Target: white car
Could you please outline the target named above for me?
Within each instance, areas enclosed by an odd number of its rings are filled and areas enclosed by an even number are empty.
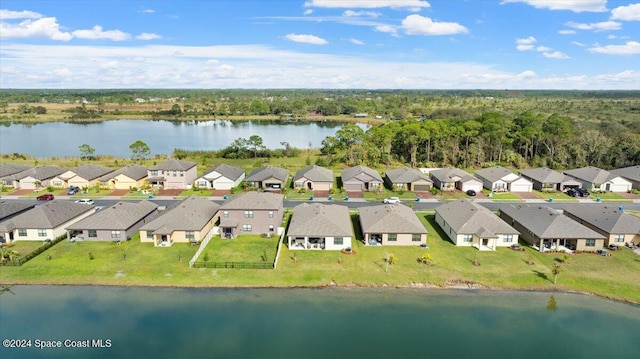
[[[383,203],[388,204],[392,204],[399,203],[401,202],[399,198],[397,197],[388,197],[383,200]]]
[[[94,204],[94,200],[90,199],[80,199],[75,201],[76,203],[80,203],[92,205]]]

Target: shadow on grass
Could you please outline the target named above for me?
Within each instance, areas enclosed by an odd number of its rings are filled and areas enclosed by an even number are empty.
[[[427,214],[423,216],[426,221],[435,229],[439,236],[442,242],[446,243],[452,246],[456,246],[449,239],[448,235],[444,232],[440,226],[435,220],[435,214]]]
[[[554,282],[544,273],[537,270],[532,270],[532,272],[536,274],[539,278],[550,281],[552,283]]]

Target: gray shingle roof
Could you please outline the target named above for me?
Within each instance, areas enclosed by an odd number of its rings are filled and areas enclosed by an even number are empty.
[[[609,172],[605,170],[596,167],[591,166],[565,171],[564,173],[577,179],[583,180],[588,182],[601,184],[613,178],[617,177],[617,175],[613,175]]]
[[[541,167],[543,168],[538,168],[522,170],[521,169],[520,174],[541,183],[562,183],[568,179],[566,175],[559,172],[546,167]]]
[[[521,204],[502,207],[501,211],[532,232],[538,237],[544,239],[572,238],[581,239],[602,239],[602,235],[590,229],[562,214],[546,206],[536,205],[526,205]]]
[[[197,165],[197,163],[193,162],[175,159],[169,159],[165,161],[150,168],[150,170],[178,171],[186,171],[193,167]]]
[[[93,211],[95,207],[85,204],[62,200],[55,200],[36,206],[30,210],[14,217],[10,220],[14,223],[15,228],[36,229],[49,229],[54,228],[83,214],[89,211]]]
[[[287,235],[290,236],[319,236],[342,237],[353,237],[353,230],[348,208],[342,205],[314,203],[304,203],[294,207],[292,216]]]
[[[414,211],[404,204],[382,204],[382,205],[359,207],[359,215],[363,233],[405,233],[418,234],[429,233],[417,217]]]
[[[284,196],[281,194],[265,192],[247,192],[245,193],[233,196],[219,207],[220,209],[231,210],[277,210],[283,206],[283,200]]]
[[[332,171],[326,168],[314,165],[303,168],[297,171],[294,177],[294,181],[301,178],[306,178],[311,181],[318,182],[329,182],[333,183],[334,179],[334,176]]]
[[[270,178],[275,178],[281,181],[285,182],[289,175],[289,171],[285,169],[271,166],[262,167],[254,170],[244,179],[247,181],[258,182],[263,181]]]
[[[82,165],[72,169],[70,171],[74,173],[79,177],[88,180],[94,180],[114,171],[113,169],[107,167],[89,164],[85,165]]]
[[[391,169],[386,171],[386,175],[392,183],[410,183],[421,180],[432,182],[427,175],[416,169],[406,167],[398,169]]]
[[[31,177],[37,180],[44,180],[52,178],[61,174],[67,171],[67,169],[61,167],[55,166],[38,166],[26,170],[12,175],[13,178],[20,180],[27,177]]]
[[[430,172],[430,175],[434,177],[440,181],[446,183],[455,182],[454,177],[460,177],[460,181],[465,182],[469,180],[475,180],[480,181],[468,173],[460,169],[456,168],[443,168],[445,169],[434,170]]]
[[[640,218],[630,214],[626,213],[617,206],[603,205],[588,205],[580,204],[565,207],[564,211],[569,213],[598,228],[610,234],[640,234]]]
[[[25,211],[26,209],[33,208],[34,204],[25,203],[19,202],[12,202],[0,201],[0,221],[1,221],[18,213]]]
[[[126,230],[157,209],[157,204],[144,200],[136,203],[132,202],[118,202],[95,213],[67,227],[70,230]]]
[[[635,165],[637,166],[633,166],[617,169],[610,171],[610,172],[614,174],[625,178],[633,181],[640,182],[640,165]]]
[[[0,163],[0,178],[2,178],[21,172],[28,170],[28,169],[32,167],[29,166],[17,164],[7,163]]]
[[[194,196],[190,196],[174,207],[168,210],[163,214],[157,218],[141,227],[140,230],[155,231],[159,230],[165,234],[170,234],[176,231],[199,231],[213,218],[218,211],[219,205],[205,198]]]
[[[106,181],[114,178],[119,175],[123,175],[130,178],[134,180],[139,180],[146,177],[148,172],[147,168],[143,166],[134,164],[127,166],[105,175],[100,178],[101,181]]]
[[[358,165],[353,167],[347,168],[341,171],[341,178],[343,182],[356,179],[358,180],[362,180],[360,175],[364,174],[365,176],[363,178],[368,176],[382,183],[382,179],[380,175],[377,171],[365,166]]]
[[[462,198],[458,200],[438,206],[435,210],[449,225],[457,234],[476,234],[485,231],[489,231],[495,234],[518,234],[520,233],[488,209],[475,203]]]
[[[245,173],[243,169],[226,164],[220,164],[214,168],[206,171],[203,176],[203,177],[207,179],[212,180],[216,179],[216,177],[207,176],[212,172],[216,172],[228,179],[234,181],[241,177]]]
[[[475,171],[476,177],[481,177],[491,182],[495,182],[512,173],[514,173],[505,168],[500,166],[493,166],[495,167],[485,168]]]

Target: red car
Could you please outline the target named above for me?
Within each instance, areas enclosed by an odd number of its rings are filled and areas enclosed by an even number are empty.
[[[54,200],[54,195],[52,194],[45,194],[38,196],[36,199],[40,201]]]

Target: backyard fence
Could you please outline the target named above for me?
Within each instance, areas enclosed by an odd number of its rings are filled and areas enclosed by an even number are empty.
[[[278,244],[276,251],[276,253],[273,264],[272,268],[275,269],[276,269],[278,260],[279,258],[281,248],[283,244],[283,239],[285,235],[285,233],[284,228],[283,228]]]
[[[37,248],[24,256],[18,257],[12,260],[8,260],[2,259],[2,266],[20,266],[27,262],[48,249],[58,243],[67,238],[66,234],[58,237],[51,241],[47,241],[43,243],[43,245]]]
[[[195,263],[197,259],[201,254],[204,249],[208,244],[211,239],[218,231],[219,227],[213,227],[205,237],[197,251],[189,262],[189,268],[193,268]]]

